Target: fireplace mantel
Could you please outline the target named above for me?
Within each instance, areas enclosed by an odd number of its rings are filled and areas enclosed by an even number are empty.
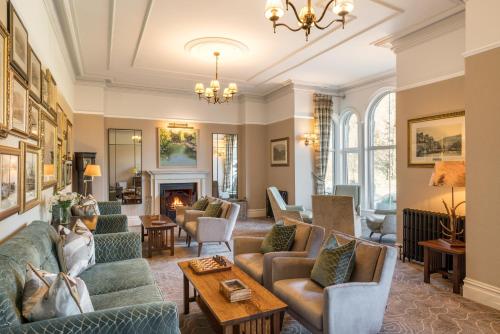
[[[145,210],[146,214],[160,214],[160,184],[177,183],[197,183],[197,194],[199,198],[207,194],[207,182],[209,178],[209,171],[205,170],[191,170],[187,169],[179,170],[167,169],[169,170],[152,170],[144,172],[145,178],[144,190],[146,203]]]

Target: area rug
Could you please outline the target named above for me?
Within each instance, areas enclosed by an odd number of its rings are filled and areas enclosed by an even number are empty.
[[[500,334],[500,312],[473,302],[451,292],[451,283],[437,275],[432,275],[431,284],[423,283],[423,267],[417,264],[411,264],[398,261],[394,277],[388,304],[381,333],[495,333]],[[189,249],[185,243],[185,234],[176,240],[175,257],[168,256],[166,252],[148,259],[157,281],[166,299],[176,302],[179,308],[180,316],[180,326],[182,334],[214,334],[208,320],[195,303],[191,303],[191,313],[186,316],[181,313],[183,303],[182,274],[177,265],[178,261],[188,260],[197,256],[197,246],[194,241]],[[259,220],[251,220],[243,222],[238,222],[234,234],[236,236],[262,236],[270,229],[271,225],[269,221]],[[282,333],[288,334],[309,333],[305,328],[287,314]],[[232,254],[224,245],[211,244],[204,246],[202,256],[211,256],[217,254],[224,255],[231,258]]]

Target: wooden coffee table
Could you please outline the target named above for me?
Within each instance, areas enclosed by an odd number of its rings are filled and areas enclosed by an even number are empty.
[[[174,237],[174,228],[177,226],[169,217],[161,215],[152,215],[150,216],[141,216],[141,233],[143,243],[144,241],[144,236],[147,235],[148,237],[148,257],[152,257],[152,252],[155,251],[170,250],[170,255],[173,256],[174,254],[174,246],[175,242]],[[157,220],[165,222],[165,224],[159,225],[153,223],[153,221],[159,221]],[[170,234],[170,237],[167,235]]]
[[[201,275],[196,274],[189,266],[189,260],[177,263],[183,272],[184,302],[184,314],[189,314],[189,303],[195,301],[210,319],[216,332],[226,334],[246,333],[279,334],[281,329],[281,319],[288,306],[236,266],[233,266],[231,270]],[[252,290],[252,298],[246,301],[231,303],[219,292],[219,282],[235,278],[239,279]],[[194,296],[190,297],[190,282],[194,289]]]

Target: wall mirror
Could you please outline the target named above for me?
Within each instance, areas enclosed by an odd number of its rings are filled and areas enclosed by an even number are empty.
[[[109,185],[109,201],[120,201],[124,204],[142,204],[142,130],[126,129],[108,129],[108,141]]]
[[[213,196],[225,199],[238,199],[238,136],[235,134],[221,134],[213,133],[213,155],[212,178],[212,194]]]

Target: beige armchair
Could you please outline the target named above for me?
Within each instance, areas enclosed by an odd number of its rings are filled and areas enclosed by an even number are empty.
[[[370,239],[374,233],[380,234],[379,241],[380,243],[384,235],[395,234],[397,233],[396,218],[396,210],[375,210],[374,214],[371,214],[366,217],[366,223],[368,227],[371,232]]]
[[[198,243],[198,256],[202,255],[201,254],[203,243],[215,242],[222,243],[223,241],[231,252],[231,248],[229,243],[236,223],[240,208],[239,204],[223,201],[221,202],[228,204],[229,208],[224,216],[219,218],[198,216],[195,220],[186,221],[184,228],[187,234],[188,247],[190,247],[192,238]]]
[[[178,233],[178,237],[181,237],[181,232],[184,228],[185,222],[194,221],[199,217],[203,216],[204,211],[200,210],[195,210],[190,206],[184,206],[180,205],[176,207],[176,215],[175,222],[179,228]],[[218,198],[207,196],[209,203],[214,202]]]
[[[238,237],[234,239],[234,261],[236,265],[261,284],[270,290],[272,289],[272,259],[279,257],[313,257],[317,256],[323,242],[325,234],[324,228],[305,223],[287,218],[283,222],[287,225],[297,225],[296,235],[291,250],[287,252],[272,252],[263,254],[259,251],[264,237]]]
[[[286,217],[308,223],[312,223],[312,212],[305,210],[303,206],[299,205],[287,205],[284,201],[276,187],[269,187],[267,190],[268,195],[275,221],[283,220]]]
[[[357,240],[357,244],[354,270],[348,283],[334,285],[324,288],[311,280],[310,276],[315,260],[304,258],[277,258],[273,260],[272,271],[273,293],[289,305],[287,312],[313,333],[378,333],[382,325],[396,262],[396,250],[392,247],[388,247],[366,241]],[[344,242],[350,238],[344,237]]]
[[[336,231],[348,234],[356,237],[360,237],[362,233],[362,230],[360,217],[355,214],[355,210],[353,198],[350,196],[315,195],[314,195],[312,199],[313,209],[313,213],[314,219],[312,224],[322,226],[326,229],[326,234],[329,235],[332,231]]]

